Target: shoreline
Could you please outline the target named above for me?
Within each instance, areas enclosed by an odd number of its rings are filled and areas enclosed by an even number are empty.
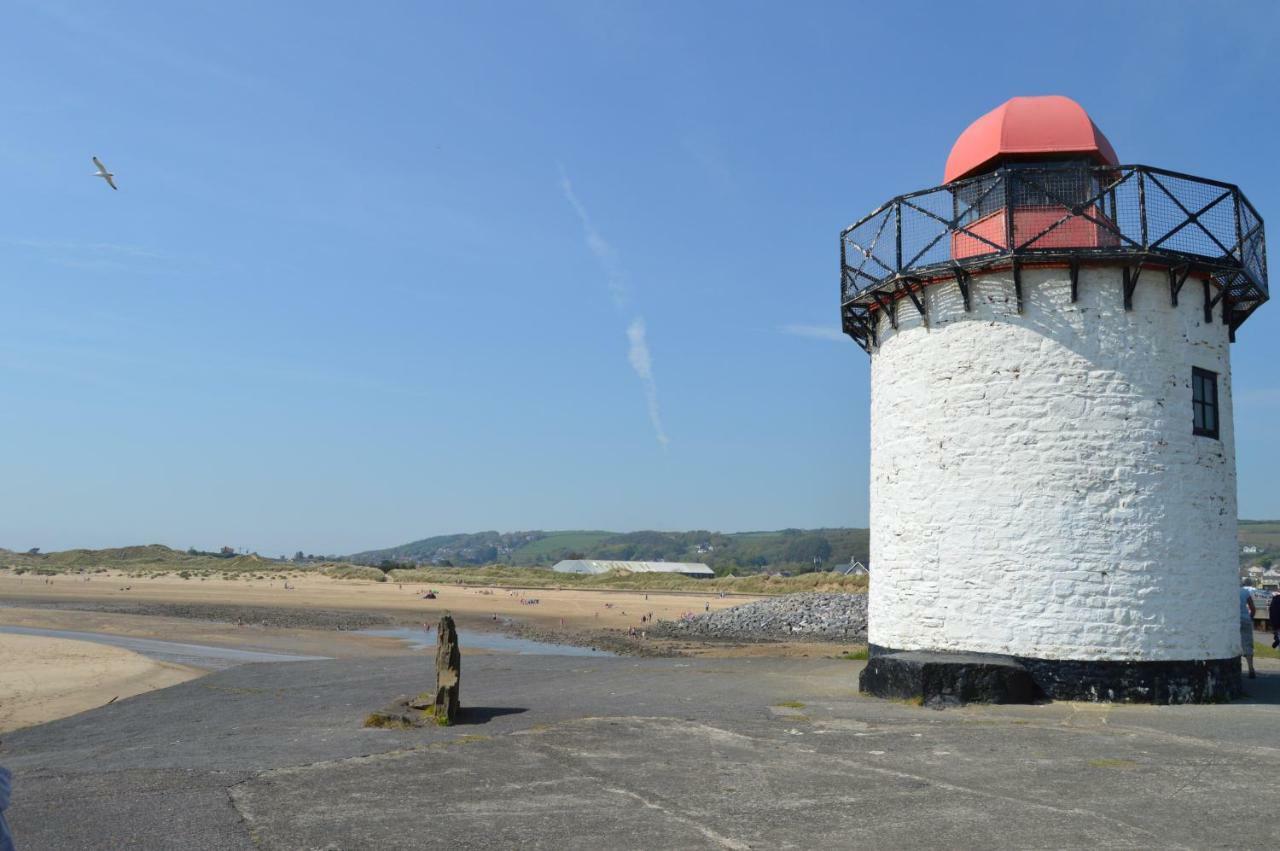
[[[0,633],[0,656],[7,660],[0,672],[0,735],[73,715],[129,697],[202,677],[209,671],[191,666],[153,660],[135,652],[94,642],[64,638]]]
[[[0,625],[4,625],[6,611],[28,617],[35,612],[50,613],[50,617],[60,620],[55,613],[72,618],[78,613],[116,619],[138,618],[153,619],[158,626],[161,621],[178,620],[193,624],[210,624],[242,630],[210,645],[245,646],[264,630],[332,632],[359,641],[377,641],[361,632],[371,629],[421,626],[421,619],[352,610],[303,610],[270,606],[180,605],[161,603],[107,603],[91,601],[32,600],[19,603],[0,601]],[[659,658],[686,656],[834,656],[864,646],[856,641],[815,639],[790,641],[774,637],[732,638],[654,636],[646,639],[631,637],[621,629],[561,630],[511,618],[468,618],[459,620],[459,628],[551,644],[603,651],[625,656]],[[243,612],[244,624],[238,627],[227,612]],[[130,634],[107,625],[99,630],[109,635]],[[74,624],[64,622],[48,628],[71,629]]]
[[[551,643],[603,647],[630,655],[669,655],[666,650],[654,650],[652,644],[628,639],[629,631],[644,632],[658,619],[674,620],[687,613],[719,610],[762,598],[758,596],[654,591],[534,589],[340,580],[322,577],[283,580],[223,582],[169,577],[139,579],[116,573],[33,581],[0,572],[0,623],[10,622],[4,612],[22,608],[102,620],[112,616],[165,618],[186,623],[218,623],[271,628],[345,632],[388,626],[418,626],[450,613],[461,628],[538,638]]]

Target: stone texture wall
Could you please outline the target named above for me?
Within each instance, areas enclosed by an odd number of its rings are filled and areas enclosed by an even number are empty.
[[[899,330],[881,321],[879,348],[872,357],[870,642],[883,647],[1000,653],[1043,659],[1106,660],[1194,660],[1232,657],[1240,653],[1237,619],[1236,492],[1228,333],[1217,311],[1213,324],[1204,324],[1202,283],[1189,278],[1174,309],[1164,271],[1144,270],[1130,311],[1124,311],[1119,268],[1081,268],[1078,303],[1071,304],[1067,269],[1023,270],[1024,314],[1017,314],[1011,272],[974,278],[972,312],[965,314],[957,286],[948,282],[928,287],[929,327],[908,300],[899,306]],[[1220,440],[1192,435],[1191,372],[1193,365],[1219,373]]]

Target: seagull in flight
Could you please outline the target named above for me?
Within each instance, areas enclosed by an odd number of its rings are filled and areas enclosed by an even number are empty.
[[[113,190],[118,189],[113,180],[114,174],[107,169],[97,156],[93,156],[92,160],[97,169],[93,176],[102,177]]]

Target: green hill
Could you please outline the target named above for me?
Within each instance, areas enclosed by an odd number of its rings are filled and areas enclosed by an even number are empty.
[[[1242,547],[1251,546],[1259,548],[1259,553],[1241,554],[1242,563],[1271,563],[1280,562],[1280,521],[1258,521],[1240,520],[1239,525],[1239,541]]]
[[[513,552],[509,563],[519,565],[542,565],[558,561],[569,555],[585,552],[595,547],[604,540],[612,537],[615,533],[603,531],[562,531],[546,533],[544,537],[529,543]]]
[[[359,552],[345,558],[357,564],[376,565],[387,563],[409,566],[421,564],[475,565],[511,562],[515,552],[548,536],[544,531],[500,533],[493,531],[435,536],[388,548]]]
[[[795,572],[836,567],[853,559],[868,561],[868,534],[866,529],[789,529],[726,534],[701,530],[680,532],[646,531],[623,533],[603,531],[541,531],[510,533],[487,532],[433,537],[390,548],[360,552],[346,558],[354,563],[376,565],[417,565],[474,566],[497,563],[547,567],[564,558],[589,558],[619,560],[693,561],[707,563],[720,574],[785,569]]]

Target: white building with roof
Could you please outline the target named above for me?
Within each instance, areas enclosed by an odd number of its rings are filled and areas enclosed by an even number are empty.
[[[869,567],[855,559],[851,559],[849,564],[835,568],[834,572],[842,575],[851,576],[869,576],[870,572]]]
[[[1063,96],[1014,98],[971,124],[952,146],[941,186],[897,196],[842,232],[842,327],[869,353],[870,361],[870,560],[876,567],[868,598],[870,661],[861,682],[889,697],[905,678],[880,673],[919,664],[910,653],[989,654],[1023,669],[1046,696],[1056,699],[1181,703],[1223,700],[1240,694],[1239,553],[1230,345],[1247,317],[1268,298],[1261,218],[1235,186],[1144,166],[1125,166],[1083,108]]]

